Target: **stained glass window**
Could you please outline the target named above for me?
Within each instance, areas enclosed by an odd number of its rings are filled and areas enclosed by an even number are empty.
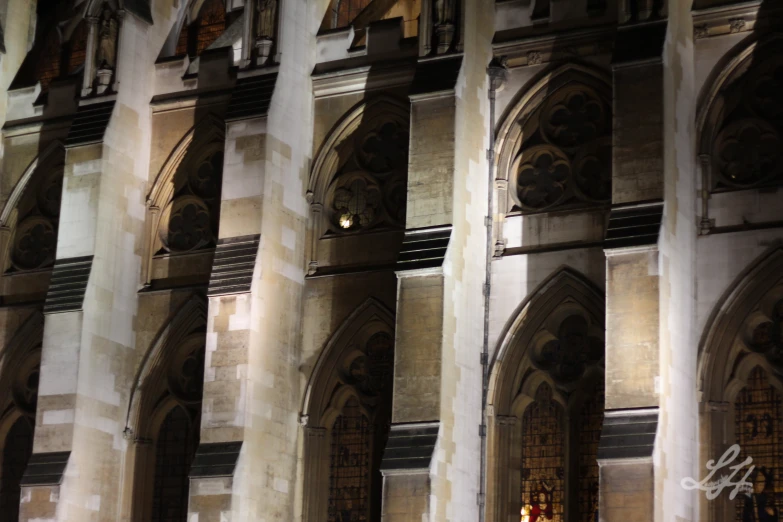
[[[333,28],[349,27],[353,21],[370,2],[372,0],[336,0],[333,12]]]
[[[198,27],[196,34],[196,54],[199,55],[213,43],[224,31],[226,27],[226,11],[224,3],[220,0],[208,0],[202,8],[197,21]]]
[[[20,492],[20,481],[32,451],[33,437],[33,427],[30,419],[26,417],[21,417],[14,423],[6,437],[2,460],[2,481],[0,485],[0,522],[16,522],[19,518]]]
[[[198,442],[198,427],[183,408],[176,406],[169,412],[161,426],[156,444],[156,452],[153,505],[151,521],[156,522],[185,522],[187,518],[189,490],[189,476],[190,467]]]
[[[82,20],[75,29],[69,41],[68,70],[69,74],[75,74],[84,64],[86,56],[86,50],[88,35],[88,30],[86,22]]]
[[[522,498],[523,502],[522,515],[531,517],[537,515],[543,520],[549,517],[558,522],[563,521],[564,503],[565,469],[564,419],[562,406],[553,399],[551,387],[542,383],[536,394],[535,401],[526,409],[522,419],[522,457],[521,461],[522,477]]]
[[[580,522],[597,522],[596,514],[598,507],[599,479],[599,470],[597,460],[597,455],[604,415],[604,399],[603,386],[599,386],[592,395],[592,399],[586,404],[580,415],[579,442],[579,518]]]
[[[770,384],[764,372],[759,368],[754,368],[747,383],[738,396],[735,403],[735,424],[736,440],[740,447],[740,455],[736,462],[742,462],[747,457],[751,457],[756,470],[764,472],[753,476],[754,491],[752,496],[738,495],[736,505],[736,520],[740,522],[757,519],[744,517],[746,510],[751,512],[761,504],[763,511],[767,508],[780,510],[783,505],[783,490],[780,483],[783,478],[783,431],[781,427],[783,412],[781,393]]]
[[[331,438],[328,522],[359,522],[368,520],[369,506],[369,490],[371,475],[371,466],[370,443],[372,436],[369,421],[360,408],[358,400],[352,397],[346,403],[341,414],[332,427]]]
[[[43,49],[39,59],[36,64],[36,78],[41,84],[42,91],[47,90],[49,85],[53,79],[59,77],[60,73],[61,50],[60,45],[60,40],[57,31],[52,28],[47,35],[43,43]]]

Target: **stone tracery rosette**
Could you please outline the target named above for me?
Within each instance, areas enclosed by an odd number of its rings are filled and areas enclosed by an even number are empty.
[[[524,211],[543,211],[570,204],[603,204],[609,202],[611,195],[611,111],[608,102],[588,85],[570,84],[556,90],[546,98],[525,122],[518,122],[523,128],[523,134],[517,154],[512,163],[512,175],[517,189],[511,193],[518,208]]]
[[[404,225],[407,192],[408,130],[397,119],[377,118],[358,132],[358,136],[348,142],[347,159],[332,181],[327,192],[327,212],[328,230],[333,233],[347,233],[379,227],[397,228]]]
[[[158,235],[165,252],[180,253],[195,251],[213,245],[216,237],[216,221],[215,208],[219,203],[223,156],[220,151],[207,156],[190,168],[186,177],[181,181],[175,196],[164,209],[158,226]]]
[[[19,220],[15,231],[10,259],[12,267],[17,270],[30,270],[44,268],[51,266],[55,258],[63,178],[63,165],[58,165],[40,182],[30,186],[19,206]]]

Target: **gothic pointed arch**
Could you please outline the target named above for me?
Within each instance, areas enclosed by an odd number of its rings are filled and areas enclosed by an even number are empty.
[[[210,113],[189,130],[176,146],[160,170],[147,197],[147,223],[145,280],[148,284],[153,277],[151,270],[152,261],[155,256],[171,256],[213,249],[217,240],[222,182],[223,156],[225,141],[225,124],[221,119]]]
[[[321,241],[329,240],[338,247],[329,246],[329,255],[336,250],[353,251],[359,244],[357,237],[370,232],[385,232],[398,233],[404,228],[406,208],[410,110],[407,103],[385,95],[380,95],[366,100],[352,108],[329,132],[314,160],[309,182],[307,195],[311,210],[311,230],[310,261],[311,273],[319,263],[328,265],[333,263],[332,259],[322,259]],[[389,247],[399,243],[393,238],[379,243],[376,250],[384,255],[397,255]]]
[[[183,56],[187,55],[194,59],[213,44],[226,31],[228,19],[226,3],[222,0],[192,0],[183,3],[179,14],[170,34],[162,54],[164,56]]]
[[[597,449],[603,419],[604,301],[602,293],[579,273],[563,266],[541,284],[518,308],[503,333],[490,370],[488,409],[492,417],[489,427],[488,491],[492,492],[487,505],[488,520],[503,521],[539,510],[567,521],[588,520],[597,507],[598,481]]]
[[[51,267],[55,259],[62,190],[65,151],[61,141],[54,140],[30,163],[12,191],[0,215],[0,251],[4,271],[26,271]]]
[[[80,76],[83,72],[86,56],[88,33],[85,17],[85,5],[76,5],[72,2],[58,2],[54,0],[43,0],[37,3],[37,21],[35,25],[36,32],[34,42],[13,81],[11,88],[28,87],[40,82],[41,92],[45,93],[53,80]]]
[[[783,183],[783,156],[780,151],[783,140],[783,106],[780,102],[779,93],[783,86],[780,79],[783,68],[783,33],[769,33],[760,35],[753,34],[740,43],[716,66],[700,95],[697,110],[697,147],[706,175],[707,188],[712,191],[735,190]]]
[[[394,316],[388,309],[375,299],[369,299],[353,312],[334,333],[322,352],[309,379],[302,408],[302,416],[305,434],[304,455],[305,468],[304,521],[373,520],[380,518],[381,487],[380,463],[391,420],[391,396],[394,356]]]
[[[21,478],[32,451],[41,358],[41,345],[43,337],[43,315],[37,311],[32,313],[18,329],[6,345],[0,358],[0,449],[0,519],[4,521],[18,520],[21,488]]]
[[[551,69],[540,76],[523,89],[505,114],[498,129],[495,151],[498,177],[497,190],[498,209],[503,216],[511,212],[541,212],[556,208],[607,204],[611,197],[611,125],[612,119],[610,78],[606,72],[576,63],[569,63]]]
[[[203,387],[206,333],[206,303],[204,298],[194,295],[179,307],[156,337],[142,360],[131,390],[126,418],[125,436],[134,442],[129,457],[131,463],[128,480],[133,484],[132,520],[185,520],[187,515],[188,497],[188,473],[199,439],[201,406]]]
[[[777,479],[783,472],[783,348],[783,248],[777,247],[765,253],[745,270],[724,294],[711,315],[699,344],[698,389],[701,400],[700,469],[711,459],[717,458],[733,444],[740,444],[739,462],[750,456],[757,469],[765,468],[764,477]],[[727,522],[742,519],[742,511],[747,508],[743,495],[737,502],[722,494],[710,503],[708,521],[713,522]],[[749,501],[762,502],[756,495],[765,495],[764,501],[780,505],[783,495],[775,490],[755,491]]]

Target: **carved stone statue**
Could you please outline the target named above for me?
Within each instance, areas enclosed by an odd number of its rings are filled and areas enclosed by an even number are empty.
[[[437,39],[437,46],[438,54],[442,54],[448,51],[452,44],[455,31],[455,8],[456,10],[455,0],[435,0],[435,31]]]
[[[114,69],[116,58],[116,52],[118,29],[118,24],[109,7],[104,7],[99,24],[98,43],[96,59],[96,65],[98,69]]]
[[[256,0],[256,17],[255,21],[256,41],[257,56],[256,61],[256,66],[262,66],[268,62],[275,36],[275,30],[277,10],[277,0]]]
[[[257,0],[256,27],[256,36],[260,38],[264,37],[274,39],[275,33],[275,26],[277,10],[277,0]]]

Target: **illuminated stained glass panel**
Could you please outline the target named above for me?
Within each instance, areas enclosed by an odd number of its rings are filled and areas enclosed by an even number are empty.
[[[604,397],[603,386],[599,386],[581,412],[580,418],[579,435],[578,467],[579,475],[579,522],[592,522],[597,521],[599,482],[599,470],[597,460],[597,454],[604,414]]]
[[[196,449],[198,432],[186,411],[180,407],[174,407],[166,417],[160,429],[156,446],[155,472],[153,504],[151,522],[185,522],[187,517],[189,490],[189,471]]]
[[[16,522],[19,518],[20,492],[20,482],[28,460],[32,452],[33,434],[33,429],[30,419],[21,416],[14,424],[6,437],[2,460],[2,481],[0,485],[0,522]]]
[[[348,27],[353,21],[370,2],[372,0],[337,0],[336,7],[334,28]]]
[[[563,411],[561,406],[553,399],[551,388],[544,383],[537,391],[535,400],[526,410],[522,419],[522,457],[521,461],[522,475],[522,522],[537,520],[541,521],[550,519],[556,522],[563,522],[565,474],[565,453]]]
[[[43,45],[43,50],[36,65],[36,78],[41,84],[42,91],[46,91],[51,81],[60,75],[60,67],[61,51],[59,37],[57,31],[52,28],[47,35]]]
[[[371,469],[370,443],[372,435],[369,422],[360,409],[358,399],[352,398],[346,402],[341,415],[336,420],[331,433],[330,472],[328,516],[328,522],[362,522],[368,520],[369,506],[369,489]]]
[[[213,43],[224,31],[226,27],[226,12],[224,3],[220,0],[208,0],[201,9],[197,23],[199,24],[196,36],[196,54],[199,55]]]
[[[741,522],[748,520],[766,520],[765,516],[770,515],[766,508],[779,513],[783,505],[783,447],[783,411],[781,393],[770,384],[764,372],[759,368],[754,368],[746,386],[737,397],[735,404],[735,429],[737,442],[740,446],[740,455],[736,462],[743,462],[748,455],[752,458],[757,471],[763,468],[764,474],[754,477],[754,492],[751,496],[740,494],[736,503],[736,521]],[[777,516],[768,520],[779,520]]]

